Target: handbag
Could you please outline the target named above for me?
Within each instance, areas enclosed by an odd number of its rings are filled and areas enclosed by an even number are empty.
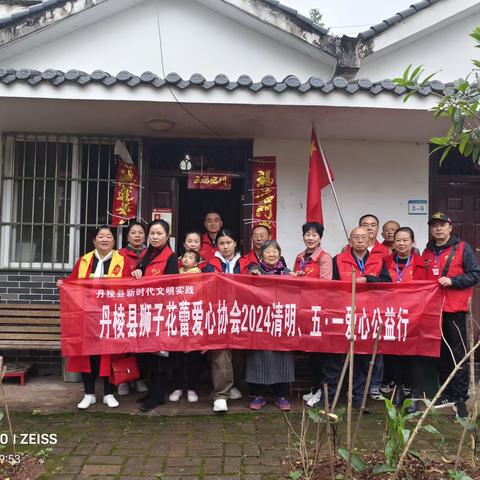
[[[137,360],[135,356],[129,356],[122,358],[112,360],[111,365],[111,369],[110,382],[115,385],[118,385],[122,383],[126,383],[137,380],[140,376]]]

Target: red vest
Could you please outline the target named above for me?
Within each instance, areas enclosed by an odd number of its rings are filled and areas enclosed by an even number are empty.
[[[145,249],[139,255],[133,251],[126,247],[123,248],[118,251],[125,259],[125,269],[127,273],[128,277],[132,271],[135,270],[137,265],[144,253]]]
[[[209,263],[210,259],[212,259],[214,255],[217,250],[216,246],[214,247],[211,242],[210,238],[206,232],[202,237],[202,241],[200,253],[201,257],[205,260],[206,263]]]
[[[369,255],[380,255],[384,260],[391,254],[391,250],[389,248],[375,240],[375,241],[374,245],[372,249],[369,253]]]
[[[144,273],[144,277],[151,276],[156,276],[163,275],[165,271],[166,265],[169,258],[173,253],[172,249],[167,245],[163,249],[161,253],[152,260],[147,266]]]
[[[311,255],[303,267],[303,271],[306,277],[318,278],[322,278],[320,275],[320,260],[324,255],[328,255],[325,251],[318,249],[319,251],[317,255],[315,251],[312,255]],[[301,264],[304,260],[305,256],[305,251],[296,256],[294,267],[294,272],[298,272],[302,271]]]
[[[471,287],[464,289],[456,289],[449,287],[443,289],[444,293],[444,299],[443,312],[464,312],[468,311],[468,300],[473,296],[473,288]],[[453,245],[443,250],[437,258],[434,252],[427,247],[422,254],[426,268],[426,276],[427,280],[438,280],[442,275],[443,269],[453,247]],[[446,276],[450,278],[464,273],[463,264],[463,255],[465,242],[461,241],[458,245],[451,262]]]
[[[253,249],[246,255],[244,256],[240,259],[240,269],[242,274],[249,274],[248,267],[253,264],[258,266],[259,262],[257,258]]]
[[[402,283],[414,281],[419,280],[426,280],[425,265],[423,259],[412,250],[412,256],[409,264],[406,268],[404,273],[402,274],[400,282]],[[399,275],[397,271],[395,259],[395,255],[391,253],[385,260],[385,264],[393,283],[397,283]],[[400,273],[404,272],[400,268]]]
[[[382,256],[369,254],[365,266],[363,275],[354,258],[350,246],[348,250],[335,256],[338,270],[341,280],[351,281],[352,275],[352,266],[355,270],[355,274],[357,278],[368,275],[375,276],[379,276],[381,272],[383,264]]]

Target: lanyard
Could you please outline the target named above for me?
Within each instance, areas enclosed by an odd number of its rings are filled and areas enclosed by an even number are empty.
[[[304,260],[305,259],[300,259],[300,271],[303,272],[306,266],[310,263],[311,258],[311,254],[309,257]]]
[[[359,258],[355,255],[355,259],[357,264],[361,271],[362,275],[364,274],[365,266],[365,262],[364,260]]]
[[[230,270],[230,261],[226,260],[226,266],[225,273],[231,273]]]
[[[398,255],[395,256],[396,267],[397,279],[397,283],[400,283],[402,280],[408,268],[412,255],[410,254],[404,267],[400,272],[398,260]]]

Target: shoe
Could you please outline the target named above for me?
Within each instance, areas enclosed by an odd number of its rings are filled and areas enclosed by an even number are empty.
[[[370,399],[375,400],[383,400],[384,397],[383,396],[379,388],[371,388],[369,394]]]
[[[275,401],[275,405],[282,411],[288,411],[291,409],[291,405],[289,401],[283,397],[277,397]]]
[[[418,399],[416,398],[411,398],[411,403],[409,407],[407,408],[406,413],[410,415],[411,414],[416,413],[418,410]]]
[[[118,385],[118,390],[117,392],[119,396],[124,396],[129,394],[130,392],[128,383],[122,383]]]
[[[183,390],[179,389],[175,389],[169,396],[169,401],[173,402],[177,402],[180,400],[183,395]]]
[[[119,403],[115,398],[113,394],[107,394],[109,395],[104,395],[103,399],[103,403],[107,405],[110,408],[115,408],[119,406]]]
[[[242,398],[242,394],[237,388],[233,387],[232,387],[230,391],[230,399],[232,400],[236,400]]]
[[[388,394],[392,393],[395,386],[395,384],[393,381],[381,386],[380,388],[380,392],[385,395]]]
[[[353,400],[352,405],[353,409],[359,412],[360,412],[361,408],[362,402],[361,400]],[[365,406],[363,410],[363,414],[366,415],[370,414],[370,410]]]
[[[320,389],[319,389],[307,402],[307,405],[311,407],[315,406],[321,401],[322,397],[322,393]]]
[[[441,396],[436,402],[434,406],[435,409],[441,409],[454,406],[454,402],[444,395],[441,395]]]
[[[135,382],[135,387],[137,391],[137,392],[142,393],[149,391],[147,386],[143,380],[140,379]]]
[[[92,405],[96,403],[96,398],[94,394],[85,394],[84,397],[81,402],[77,405],[78,409],[85,410],[89,408]]]
[[[165,404],[164,400],[160,400],[154,401],[151,396],[150,398],[143,403],[138,406],[139,410],[143,412],[148,412],[154,409],[158,406]]]
[[[214,400],[213,409],[214,412],[227,412],[228,410],[227,402],[225,399],[221,398]]]
[[[146,402],[149,399],[151,392],[147,393],[149,394],[143,396],[136,399],[136,403],[140,403],[139,404]]]
[[[404,390],[402,385],[398,385],[394,395],[393,404],[396,408],[401,408],[405,399],[405,397]]]
[[[312,389],[309,393],[303,395],[302,398],[305,402],[307,402],[315,395],[319,392],[320,392],[320,389],[319,389],[315,392],[314,393]]]
[[[256,397],[251,401],[249,405],[250,409],[255,410],[260,410],[264,405],[265,407],[266,402],[264,398],[265,397],[259,396],[257,397]]]
[[[198,396],[194,390],[187,390],[187,399],[189,403],[193,403],[198,402]]]
[[[457,417],[464,419],[468,418],[468,412],[465,401],[462,399],[457,399],[453,407],[454,412],[456,413]]]

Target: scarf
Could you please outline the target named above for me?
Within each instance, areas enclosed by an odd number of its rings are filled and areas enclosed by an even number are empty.
[[[135,248],[128,243],[127,248],[129,250],[133,252],[137,255],[140,256],[140,255],[146,247],[143,245],[139,248]]]
[[[95,271],[92,276],[95,278],[103,277],[105,273],[104,272],[104,265],[107,261],[111,259],[113,255],[113,251],[110,252],[102,259],[98,253],[95,249],[94,254],[95,257],[98,261]]]
[[[261,268],[265,273],[270,274],[280,275],[284,275],[287,273],[285,265],[280,261],[279,261],[274,265],[272,266],[266,265],[262,259],[259,264]]]

